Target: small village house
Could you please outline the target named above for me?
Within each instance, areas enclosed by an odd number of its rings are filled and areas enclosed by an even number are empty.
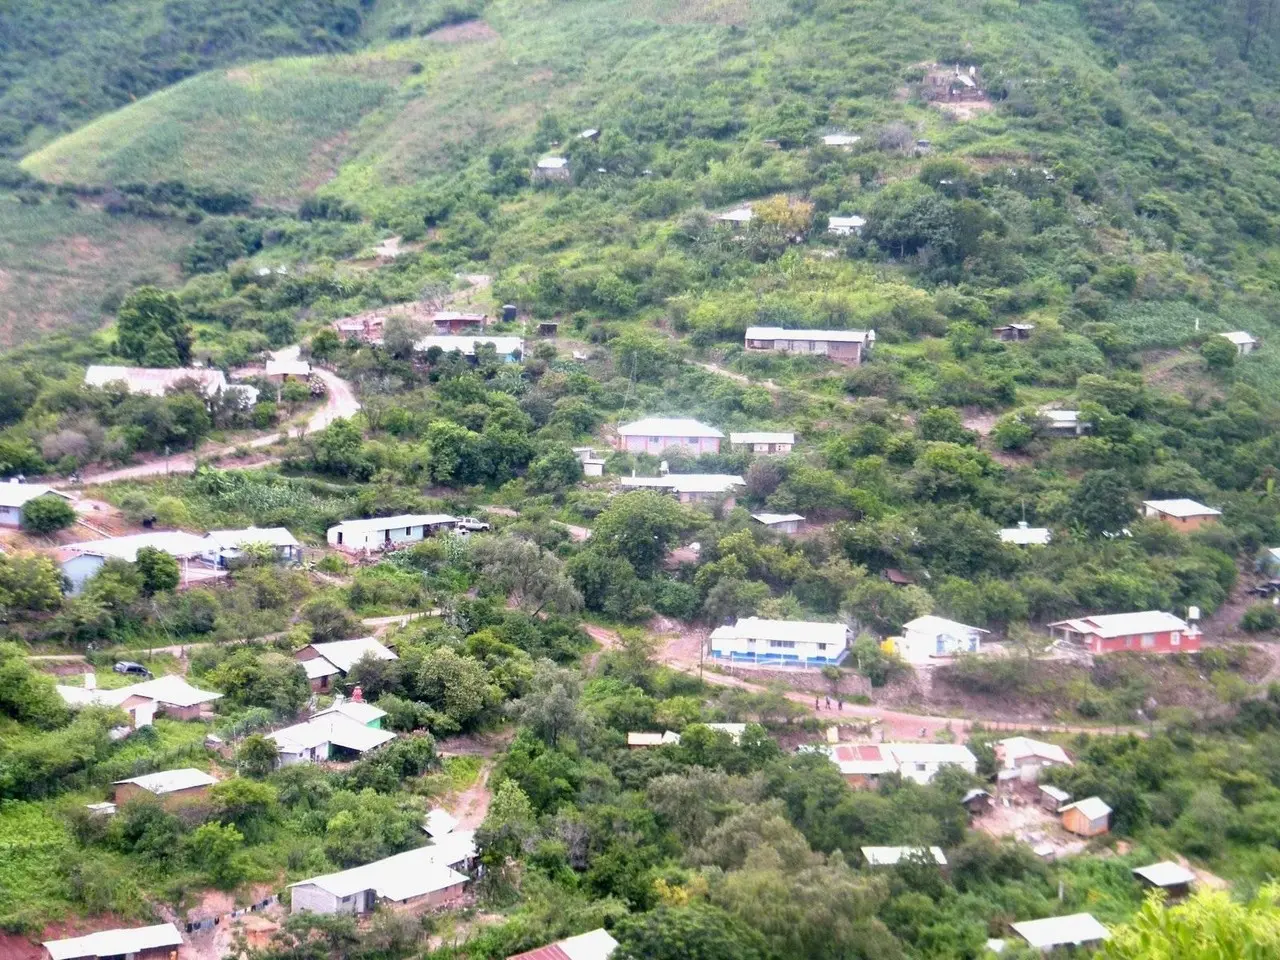
[[[323,710],[317,711],[313,716],[320,717],[331,715],[340,715],[371,729],[381,730],[383,718],[387,717],[387,711],[364,701],[359,687],[356,687],[351,699],[347,700],[339,696],[333,705]]]
[[[1091,430],[1091,424],[1080,419],[1080,410],[1060,409],[1041,410],[1040,417],[1045,423],[1045,428],[1049,435],[1059,437],[1080,436]]]
[[[795,443],[795,436],[793,432],[777,431],[758,431],[756,432],[732,432],[729,437],[731,447],[760,455],[783,455],[791,453]]]
[[[689,418],[650,417],[618,426],[615,448],[625,452],[657,455],[670,448],[681,448],[694,455],[720,452],[720,445],[725,436],[720,430]]]
[[[860,364],[875,342],[875,331],[799,329],[785,329],[778,327],[753,326],[746,329],[745,336],[745,348],[749,351],[784,353],[802,355],[824,356],[837,361],[856,365]]]
[[[289,885],[291,913],[309,912],[327,915],[338,914],[367,915],[379,904],[401,910],[421,910],[443,906],[461,898],[470,879],[446,862],[455,846],[437,847],[432,844],[340,872],[318,876]]]
[[[1105,927],[1089,913],[1080,913],[1072,915],[1013,923],[1010,928],[1032,948],[1045,952],[1072,947],[1076,948],[1099,944],[1109,938],[1110,934]]]
[[[629,749],[643,749],[661,746],[679,744],[681,735],[672,731],[663,732],[627,732],[627,745]]]
[[[129,394],[162,397],[172,390],[189,382],[194,382],[206,398],[212,400],[220,394],[234,395],[242,407],[249,408],[258,401],[258,390],[246,385],[230,385],[221,370],[204,367],[182,368],[146,368],[98,365],[92,365],[87,368],[84,381],[87,386],[101,388],[120,383]]]
[[[423,828],[429,837],[436,838],[451,834],[459,826],[459,821],[447,811],[439,807],[430,809],[424,819]]]
[[[846,783],[856,789],[874,788],[881,777],[887,774],[896,773],[898,769],[896,761],[884,745],[870,744],[837,744],[824,749],[826,753],[839,770]]]
[[[518,336],[491,336],[479,335],[471,336],[431,335],[420,339],[414,343],[414,351],[420,354],[426,354],[433,348],[438,348],[442,353],[447,354],[457,351],[468,360],[475,360],[479,345],[492,345],[499,360],[509,363],[519,362],[524,354],[524,340]]]
[[[850,636],[847,625],[838,623],[772,620],[750,617],[738,619],[733,625],[723,625],[712,631],[709,640],[710,655],[716,659],[734,662],[813,667],[839,663],[847,652]]]
[[[1133,613],[1089,616],[1056,622],[1048,625],[1052,639],[1082,645],[1091,653],[1099,655],[1123,651],[1151,653],[1195,652],[1200,649],[1201,635],[1197,627],[1170,613],[1158,611],[1146,611]]]
[[[1071,794],[1055,786],[1042,784],[1039,788],[1039,801],[1041,808],[1052,813],[1059,813],[1063,807],[1071,802]]]
[[[580,132],[579,137],[581,139],[594,142],[599,140],[601,132],[598,128],[587,128]]]
[[[31,502],[44,496],[56,496],[70,500],[71,496],[46,485],[22,482],[16,479],[11,479],[6,482],[0,482],[0,527],[18,528],[22,526],[24,508]]]
[[[751,205],[747,204],[714,216],[717,222],[735,227],[739,227],[748,223],[755,217]]]
[[[861,236],[867,220],[861,216],[853,215],[842,216],[838,215],[833,215],[828,218],[827,232],[832,235],[841,236],[848,236],[852,235]]]
[[[1057,745],[1023,736],[1017,736],[998,741],[994,746],[999,780],[1016,779],[1029,783],[1037,782],[1041,770],[1056,766],[1073,766],[1072,761],[1063,748]]]
[[[299,359],[278,359],[272,358],[265,363],[265,377],[270,383],[279,384],[294,380],[306,382],[310,377],[313,370],[309,362]]]
[[[232,564],[242,556],[244,549],[253,546],[263,546],[271,548],[278,562],[289,564],[302,563],[303,555],[301,545],[289,530],[283,527],[265,528],[250,527],[238,530],[220,530],[210,531],[205,538],[208,548],[204,558],[210,563],[224,568]]]
[[[1095,796],[1063,805],[1058,811],[1064,828],[1070,832],[1085,837],[1097,836],[1109,832],[1112,809],[1100,797]]]
[[[1164,891],[1168,900],[1173,901],[1182,899],[1189,895],[1197,878],[1193,872],[1180,864],[1169,860],[1133,869],[1132,873],[1145,887]]]
[[[895,866],[905,860],[918,862],[933,863],[939,866],[947,866],[947,861],[943,850],[936,846],[862,846],[860,850],[869,867]]]
[[[193,686],[183,676],[167,675],[119,688],[101,689],[96,686],[96,676],[92,673],[85,673],[83,686],[78,687],[58,684],[55,688],[65,703],[74,709],[90,705],[118,707],[127,713],[134,728],[150,725],[157,714],[181,720],[200,720],[210,704],[224,696],[217,692],[202,690]]]
[[[268,738],[276,743],[279,753],[278,763],[281,767],[301,763],[354,760],[395,739],[395,734],[368,726],[340,711],[326,711],[307,720],[268,734]]]
[[[1233,331],[1219,334],[1235,346],[1239,356],[1243,356],[1252,352],[1258,346],[1259,341],[1247,332],[1241,331]]]
[[[420,542],[434,535],[451,531],[457,527],[458,518],[444,514],[403,514],[389,517],[351,520],[341,522],[327,531],[327,541],[330,546],[349,552],[370,551],[379,551],[398,546]]]
[[[180,585],[184,587],[221,578],[225,574],[206,560],[208,545],[205,537],[182,531],[152,531],[146,533],[74,543],[58,548],[57,555],[63,573],[69,582],[71,595],[79,595],[87,581],[101,569],[109,559],[120,559],[131,563],[136,562],[138,550],[149,547],[167,553],[178,561],[181,575]]]
[[[737,501],[733,491],[745,484],[743,478],[736,475],[706,474],[669,474],[659,477],[624,477],[619,479],[619,484],[624,488],[645,488],[662,490],[674,494],[681,503],[692,504],[714,504],[721,503],[728,509],[732,509]]]
[[[1187,498],[1161,500],[1143,500],[1143,516],[1152,519],[1157,519],[1183,531],[1195,530],[1209,523],[1216,523],[1221,515],[1221,511]]]
[[[559,326],[558,322],[552,321],[543,321],[538,323],[536,331],[539,336],[548,337],[553,337],[557,335]]]
[[[916,579],[914,576],[896,568],[886,568],[882,574],[885,580],[896,586],[907,586],[916,583]]]
[[[488,318],[486,314],[451,311],[438,311],[432,316],[430,321],[436,334],[443,335],[457,335],[472,331],[482,331],[488,322]]]
[[[1017,545],[1047,545],[1051,539],[1051,530],[1047,528],[1032,528],[1025,521],[1021,521],[1015,528],[1005,528],[1000,530],[1000,538],[1002,542]]]
[[[382,341],[386,318],[382,316],[364,316],[348,318],[336,321],[332,326],[338,335],[345,340],[358,340],[371,343],[378,343]]]
[[[399,659],[397,655],[372,636],[338,641],[309,644],[295,652],[294,656],[303,666],[313,692],[328,692],[334,677],[345,677],[358,662],[366,657],[386,661]]]
[[[543,158],[537,161],[533,173],[533,181],[538,182],[569,182],[572,178],[572,169],[568,158],[552,156]]]
[[[173,923],[164,923],[145,927],[106,930],[78,937],[43,942],[48,960],[179,960],[184,941],[180,933]]]
[[[970,817],[976,817],[988,812],[991,808],[993,797],[987,790],[980,788],[973,788],[966,792],[960,802]]]
[[[787,534],[794,534],[800,531],[806,518],[798,514],[784,514],[760,513],[751,515],[752,520],[760,524],[773,532]]]
[[[153,796],[159,798],[166,807],[182,805],[207,799],[209,787],[218,782],[214,777],[207,773],[193,768],[182,768],[154,773],[118,781],[113,784],[113,802],[118,806],[140,796]]]
[[[1028,340],[1035,328],[1035,324],[1014,324],[994,327],[992,331],[994,337],[1001,341],[1010,342]]]
[[[933,615],[926,615],[907,622],[903,627],[903,634],[896,646],[899,656],[911,663],[924,663],[935,657],[949,657],[961,653],[980,653],[981,639],[986,630]]]
[[[862,139],[860,136],[846,133],[834,133],[822,136],[822,141],[825,146],[846,150],[852,149],[854,145]]]
[[[619,944],[608,932],[601,928],[555,942],[539,948],[508,957],[507,960],[609,960]]]
[[[949,766],[957,766],[972,775],[976,775],[977,757],[963,744],[931,743],[891,743],[880,745],[887,750],[897,766],[897,772],[903,777],[921,784],[929,784],[940,770]]]

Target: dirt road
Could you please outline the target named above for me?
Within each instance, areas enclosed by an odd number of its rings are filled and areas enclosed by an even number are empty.
[[[350,383],[330,371],[315,366],[312,371],[326,384],[325,404],[311,416],[306,426],[306,433],[321,431],[336,419],[353,417],[360,409],[360,404]],[[120,468],[82,474],[82,486],[161,475],[191,473],[196,469],[196,455],[193,451]],[[199,456],[204,460],[233,453],[237,448],[262,449],[288,438],[289,431],[269,433],[240,443],[207,448]],[[295,346],[274,352],[273,356],[280,360],[296,358],[299,348]],[[277,462],[276,458],[269,458],[246,465],[261,466]],[[52,484],[57,487],[69,487],[68,483],[63,481]]]
[[[459,794],[454,805],[453,815],[459,820],[458,829],[476,830],[486,817],[492,797],[488,784],[492,763],[486,762],[482,767],[475,783]]]

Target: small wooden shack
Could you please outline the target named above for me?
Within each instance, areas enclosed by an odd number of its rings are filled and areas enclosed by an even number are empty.
[[[1071,794],[1059,788],[1049,785],[1042,785],[1039,789],[1039,801],[1042,808],[1053,813],[1058,813],[1067,804],[1071,802]]]
[[[1132,874],[1147,888],[1164,890],[1168,900],[1179,900],[1188,896],[1196,879],[1195,873],[1174,861],[1164,861],[1133,869]]]
[[[1085,837],[1097,836],[1109,832],[1111,809],[1105,802],[1095,796],[1062,806],[1059,810],[1064,828],[1070,832]]]

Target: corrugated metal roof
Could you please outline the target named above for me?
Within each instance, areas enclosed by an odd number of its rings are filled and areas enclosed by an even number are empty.
[[[349,672],[354,665],[365,656],[371,656],[379,660],[389,661],[398,659],[397,655],[373,637],[364,637],[339,641],[309,644],[310,648],[314,650],[344,673]]]
[[[329,533],[338,530],[353,534],[375,532],[420,526],[434,526],[457,523],[457,517],[445,514],[404,514],[385,517],[345,520],[329,529]]]
[[[208,773],[192,768],[180,768],[117,781],[114,784],[133,784],[158,796],[186,789],[202,786],[210,786],[219,782]]]
[[[327,743],[346,749],[364,753],[396,738],[393,733],[369,727],[340,713],[330,712],[268,734],[269,738],[277,742],[282,751],[295,753],[311,749]]]
[[[966,636],[973,633],[987,633],[988,631],[945,618],[932,615],[927,615],[911,620],[903,625],[904,630],[918,631],[924,634],[954,636]]]
[[[1030,756],[1065,765],[1072,765],[1072,762],[1064,749],[1058,745],[1021,736],[1016,736],[999,741],[996,746],[1006,764],[1015,766],[1020,758]]]
[[[155,679],[114,689],[90,689],[60,685],[56,689],[66,703],[75,707],[90,704],[118,706],[131,697],[138,696],[154,700],[160,703],[181,707],[189,707],[219,699],[223,694],[194,687],[182,677],[175,675],[166,675]]]
[[[731,444],[752,444],[756,443],[785,444],[794,444],[796,435],[792,432],[779,431],[775,432],[765,431],[755,432],[731,432],[730,437]]]
[[[958,764],[963,765],[976,764],[976,757],[967,747],[961,744],[931,743],[887,743],[881,745],[899,764],[912,763]]]
[[[676,418],[648,417],[617,427],[618,436],[644,436],[694,438],[723,438],[724,434],[719,430],[691,418]]]
[[[745,332],[745,338],[751,340],[807,340],[833,342],[864,343],[868,340],[874,341],[874,331],[803,329],[787,329],[769,326],[751,326]]]
[[[1095,615],[1056,622],[1051,627],[1066,626],[1075,632],[1087,635],[1096,635],[1105,639],[1142,634],[1189,630],[1187,622],[1170,613],[1159,611],[1144,611],[1131,613],[1104,615]]]
[[[183,945],[182,936],[171,922],[139,928],[106,930],[74,938],[43,942],[52,960],[75,960],[75,958],[112,956],[130,954],[158,948]]]
[[[20,507],[32,500],[49,493],[59,493],[51,487],[43,484],[31,484],[11,480],[6,482],[0,482],[0,506],[15,507]]]
[[[453,869],[440,859],[440,850],[429,845],[340,872],[314,877],[289,886],[315,885],[337,897],[347,897],[366,890],[373,890],[378,897],[398,902],[414,898],[467,881],[467,877]]]
[[[1005,528],[1000,530],[1000,538],[1002,542],[1020,545],[1045,545],[1050,542],[1052,535],[1051,530],[1047,528],[1034,528],[1022,524],[1013,528]]]
[[[1160,513],[1178,518],[1185,518],[1201,516],[1221,516],[1221,511],[1188,498],[1176,498],[1161,500],[1149,500],[1143,501],[1143,505]]]
[[[387,712],[371,704],[362,701],[345,700],[315,714],[316,718],[331,713],[340,714],[361,724],[367,725],[383,717],[387,716]]]
[[[826,643],[842,646],[846,643],[848,627],[842,623],[773,620],[752,617],[738,619],[735,624],[717,627],[711,634],[712,639],[746,639],[787,641],[807,643]]]
[[[270,359],[265,363],[265,372],[267,376],[280,375],[309,376],[311,372],[311,366],[309,362],[297,359],[287,360]]]
[[[1236,345],[1245,345],[1254,344],[1258,342],[1252,335],[1244,331],[1234,331],[1222,333],[1220,335]]]
[[[617,942],[605,929],[601,928],[506,958],[509,960],[608,960],[618,946]]]
[[[130,393],[163,396],[170,389],[185,380],[193,380],[199,383],[207,395],[211,396],[228,387],[225,376],[220,370],[205,368],[142,368],[101,365],[92,365],[87,368],[84,381],[88,386],[104,387],[111,383],[121,382],[126,385]]]
[[[767,526],[788,522],[803,522],[806,517],[796,514],[784,514],[760,513],[751,515],[753,519]]]
[[[742,477],[734,475],[704,474],[669,474],[662,477],[621,477],[619,483],[625,487],[641,487],[665,489],[678,493],[725,493],[734,487],[745,485]]]
[[[1186,885],[1195,882],[1197,878],[1193,872],[1179,864],[1171,861],[1164,861],[1133,869],[1132,873],[1146,880],[1155,887],[1165,887]]]
[[[1106,939],[1110,936],[1106,928],[1089,913],[1079,913],[1071,915],[1019,922],[1011,925],[1013,930],[1031,945],[1041,950],[1063,945],[1080,945]]]
[[[861,851],[869,864],[873,866],[892,866],[904,859],[931,859],[938,865],[948,864],[943,851],[939,846],[862,846]]]
[[[1073,809],[1079,810],[1088,820],[1093,821],[1109,816],[1112,810],[1101,798],[1094,796],[1061,807],[1058,812],[1060,813]]]
[[[250,527],[238,530],[216,530],[208,532],[207,539],[219,550],[232,550],[255,544],[266,544],[277,547],[286,546],[298,547],[299,543],[291,532],[285,527],[263,528]]]
[[[425,817],[423,828],[428,835],[433,838],[440,837],[451,833],[457,826],[459,821],[444,809],[440,808],[432,808]]]

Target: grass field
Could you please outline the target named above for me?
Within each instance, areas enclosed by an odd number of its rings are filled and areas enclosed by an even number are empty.
[[[124,290],[141,281],[171,282],[177,278],[176,255],[193,234],[193,228],[177,221],[156,221],[112,216],[85,204],[74,209],[58,202],[25,206],[0,193],[0,345],[13,346],[56,331],[84,332],[98,328],[102,322],[101,303],[112,290]]]

